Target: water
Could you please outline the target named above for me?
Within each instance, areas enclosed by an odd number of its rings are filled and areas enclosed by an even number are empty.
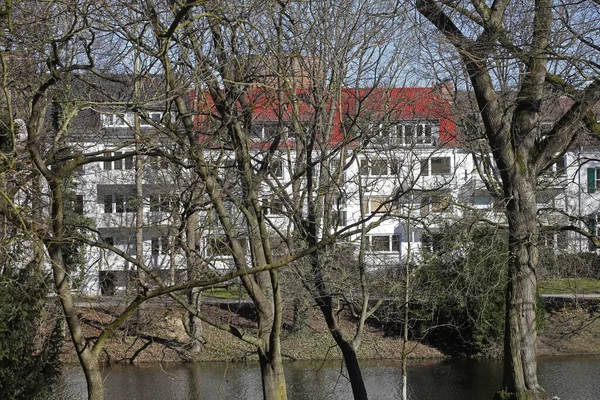
[[[204,364],[154,364],[134,366],[115,366],[105,369],[106,398],[110,400],[163,399],[167,400],[261,399],[260,369],[254,364]],[[501,383],[502,363],[495,361],[455,360],[412,362],[408,368],[409,396],[410,400],[466,400],[491,399]],[[540,358],[538,363],[540,380],[550,396],[557,396],[562,400],[600,400],[600,356]],[[286,364],[286,380],[289,400],[346,400],[352,398],[350,385],[344,375],[339,362],[292,362]],[[362,362],[363,373],[370,398],[376,400],[399,399],[401,394],[401,376],[400,363],[393,361]],[[63,384],[57,391],[52,400],[85,399],[85,382],[80,372],[72,369],[66,372]]]

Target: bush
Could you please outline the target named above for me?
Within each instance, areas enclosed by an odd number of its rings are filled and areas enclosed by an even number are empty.
[[[505,235],[488,229],[478,228],[471,232],[467,232],[459,226],[447,226],[440,232],[433,235],[434,252],[426,255],[427,259],[424,267],[418,276],[421,287],[413,313],[413,318],[421,321],[415,328],[415,335],[422,335],[431,343],[452,354],[468,356],[483,353],[502,340],[504,332],[505,298],[505,291],[507,279],[507,267],[508,247]]]
[[[4,267],[0,279],[0,391],[3,395],[2,399],[45,399],[60,372],[59,356],[62,343],[62,319],[51,316],[52,307],[46,302],[46,284],[34,271],[33,266],[18,270]]]

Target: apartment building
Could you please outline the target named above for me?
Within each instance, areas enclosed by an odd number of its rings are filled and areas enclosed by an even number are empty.
[[[290,101],[280,107],[269,93],[257,89],[247,144],[251,148],[254,172],[269,165],[261,185],[262,210],[274,232],[293,229],[292,217],[306,210],[307,170],[307,132],[320,132],[312,138],[322,139],[311,155],[314,167],[314,190],[331,190],[336,193],[321,207],[330,209],[332,225],[322,228],[335,232],[343,232],[351,227],[364,226],[365,235],[353,234],[344,239],[354,250],[362,240],[370,269],[389,267],[422,260],[422,249],[431,247],[431,234],[448,222],[472,218],[503,223],[503,206],[490,191],[499,174],[490,154],[475,144],[458,121],[452,102],[438,87],[365,90],[344,89],[337,109],[327,124],[318,124],[315,108],[300,89],[295,109]],[[185,240],[184,207],[192,178],[188,170],[173,164],[167,137],[178,130],[176,114],[165,112],[159,102],[148,102],[144,109],[129,110],[125,107],[106,107],[87,112],[77,138],[77,147],[107,155],[106,161],[87,165],[77,175],[76,200],[81,213],[94,220],[98,239],[134,258],[141,254],[147,264],[166,282],[182,281],[189,274],[180,241]],[[580,140],[541,175],[537,199],[542,230],[540,245],[558,252],[590,251],[588,240],[559,227],[571,225],[596,231],[600,212],[600,158],[593,142]],[[196,123],[206,162],[218,170],[220,189],[229,199],[225,202],[243,237],[244,219],[235,203],[239,192],[234,148],[215,134],[219,130],[208,119],[206,109],[196,105]],[[107,295],[122,293],[135,285],[136,270],[125,258],[106,250],[91,247],[87,252],[89,271],[87,293]],[[213,209],[205,208],[200,213],[197,231],[201,238],[194,248],[206,268],[222,271],[234,267],[229,246],[217,224],[211,223],[216,217]],[[152,143],[152,138],[157,147],[143,149],[144,155],[137,158],[127,153],[140,150],[140,143]],[[274,245],[273,254],[286,251]],[[136,247],[141,237],[142,249],[139,255]]]

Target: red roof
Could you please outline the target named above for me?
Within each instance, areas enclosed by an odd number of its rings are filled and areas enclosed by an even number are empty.
[[[334,105],[336,109],[330,128],[330,144],[339,143],[344,138],[344,127],[350,126],[350,121],[419,121],[432,120],[439,121],[440,144],[446,146],[457,146],[457,132],[449,103],[431,88],[401,88],[349,89],[342,89],[336,98],[329,96],[318,105],[324,111],[329,112]],[[295,110],[285,93],[280,103],[277,91],[261,88],[252,88],[246,92],[245,101],[252,109],[252,121],[279,121],[279,114],[284,121],[292,120],[297,111],[297,121],[312,121],[317,113],[317,100],[308,89],[298,89],[295,94],[297,109]],[[207,129],[206,124],[214,116],[219,116],[212,99],[207,92],[201,92],[199,96],[191,95],[195,100],[197,114],[196,125],[198,129]],[[238,102],[239,110],[242,110],[241,102]]]

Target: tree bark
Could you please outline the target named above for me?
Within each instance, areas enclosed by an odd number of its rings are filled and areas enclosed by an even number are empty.
[[[57,292],[65,317],[72,341],[76,350],[86,381],[89,400],[104,400],[104,381],[101,374],[98,361],[86,340],[78,317],[70,291],[70,287],[68,279],[64,271],[62,261],[62,255],[58,244],[50,244],[49,251],[53,266],[53,274]]]
[[[287,395],[283,364],[280,352],[278,348],[277,348],[265,353],[259,352],[259,358],[263,388],[263,396],[264,400],[283,400],[287,399]]]
[[[62,249],[63,227],[63,217],[62,186],[58,177],[48,181],[50,187],[52,198],[51,214],[52,218],[52,230],[53,236],[47,244],[55,283],[55,289],[62,307],[70,334],[86,379],[89,400],[104,400],[104,383],[96,355],[91,351],[91,347],[87,342],[76,310],[71,292],[70,282],[67,275],[64,263]]]
[[[332,300],[331,296],[327,295],[324,297],[317,297],[317,303],[320,309],[323,314],[329,330],[338,347],[341,351],[351,385],[353,394],[355,400],[364,400],[368,399],[366,388],[359,363],[355,348],[344,336],[335,318],[332,305]],[[317,279],[321,275],[317,273]]]
[[[538,260],[538,231],[536,215],[535,177],[515,176],[509,179],[507,211],[509,226],[509,272],[506,296],[505,331],[504,346],[504,366],[503,389],[495,395],[497,399],[544,400],[548,398],[546,393],[537,381],[536,344],[537,339],[536,324],[536,289],[537,283],[536,268]]]
[[[351,344],[346,341],[340,342],[336,341],[342,352],[343,357],[352,389],[354,398],[356,400],[367,400],[368,397],[361,370],[355,348]]]
[[[198,247],[197,244],[196,230],[198,226],[198,212],[194,211],[187,217],[185,229],[186,229],[186,241],[187,251],[186,258],[188,279],[193,280],[198,278],[200,265],[196,252]],[[188,313],[188,334],[192,341],[192,345],[189,350],[193,354],[201,353],[202,347],[201,337],[202,333],[202,321],[192,313]],[[197,288],[189,288],[187,291],[187,300],[189,306],[198,311],[200,310],[200,294]],[[196,205],[192,203],[192,208]]]

